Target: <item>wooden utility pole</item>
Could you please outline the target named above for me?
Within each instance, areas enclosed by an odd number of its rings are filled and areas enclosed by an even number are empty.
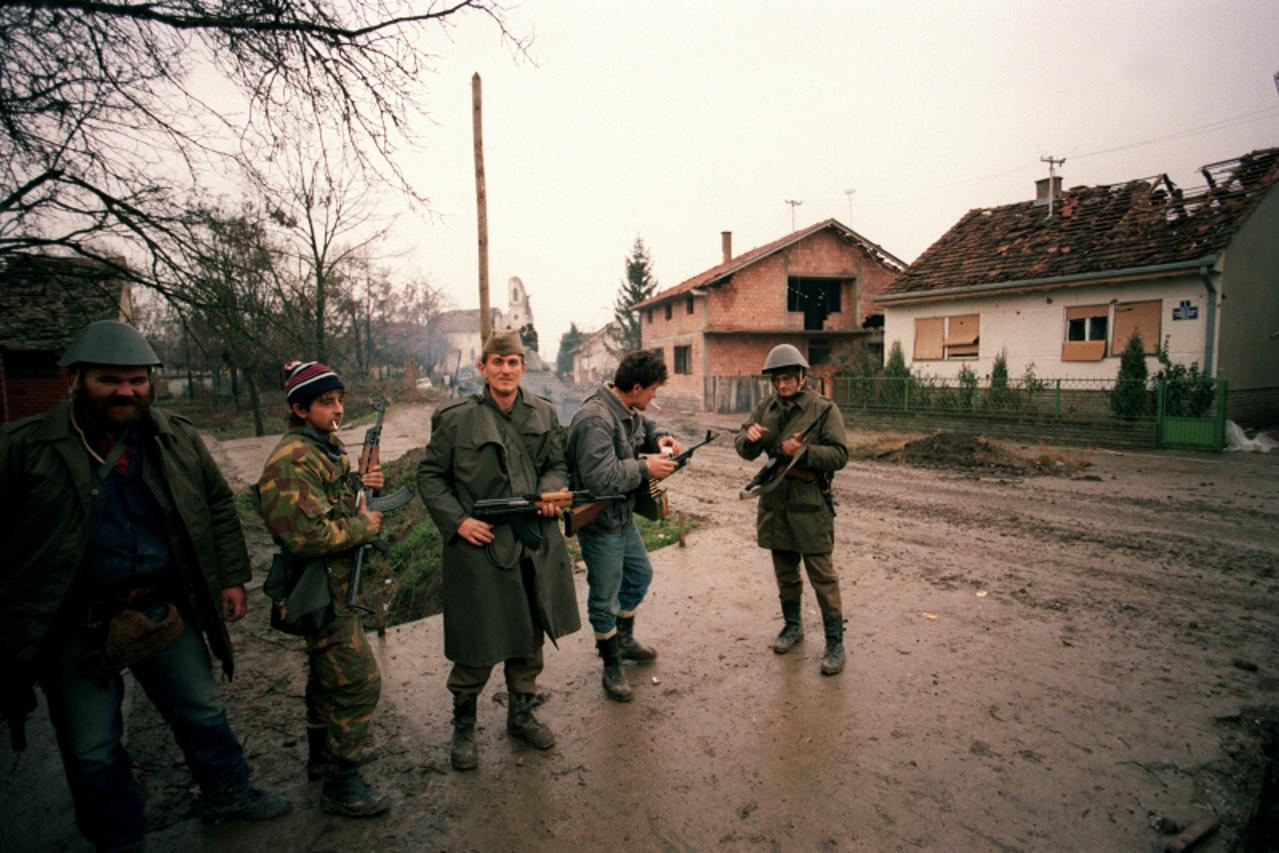
[[[482,341],[487,339],[491,331],[491,320],[489,302],[488,267],[488,250],[486,188],[483,157],[481,76],[476,72],[472,76],[474,150],[477,208],[479,271],[480,330]]]

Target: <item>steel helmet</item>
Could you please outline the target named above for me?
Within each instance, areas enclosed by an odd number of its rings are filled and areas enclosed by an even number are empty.
[[[159,366],[162,362],[143,335],[131,326],[117,321],[103,320],[90,323],[76,337],[58,361],[58,366],[67,368],[82,364],[139,367]]]
[[[788,368],[799,368],[807,370],[810,366],[798,349],[790,344],[779,344],[771,349],[766,357],[762,372],[767,374],[773,371]]]

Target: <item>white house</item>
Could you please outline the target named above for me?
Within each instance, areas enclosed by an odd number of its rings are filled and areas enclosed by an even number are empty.
[[[1164,175],[1114,185],[1061,189],[1041,180],[1036,201],[970,211],[875,299],[885,310],[885,345],[899,343],[914,373],[953,378],[966,364],[979,375],[989,375],[994,359],[1003,351],[1014,377],[1032,364],[1039,377],[1115,379],[1119,357],[1133,332],[1138,331],[1149,355],[1164,342],[1174,363],[1197,363],[1205,374],[1230,381],[1229,417],[1254,425],[1279,423],[1279,193],[1270,191],[1279,176],[1279,147],[1202,167],[1203,188],[1179,189]],[[1160,367],[1151,356],[1148,366],[1153,372]]]

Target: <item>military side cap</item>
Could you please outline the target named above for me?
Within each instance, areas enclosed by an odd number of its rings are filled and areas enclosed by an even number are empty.
[[[505,356],[512,355],[525,356],[525,350],[518,330],[508,329],[504,330],[494,330],[483,344],[482,357],[492,353]]]

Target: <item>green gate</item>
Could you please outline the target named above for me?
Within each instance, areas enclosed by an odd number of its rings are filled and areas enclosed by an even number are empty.
[[[1165,381],[1158,382],[1156,414],[1158,447],[1198,449],[1220,452],[1224,449],[1225,440],[1226,405],[1228,385],[1226,380],[1218,379],[1214,383],[1216,393],[1213,406],[1216,412],[1200,417],[1171,416],[1167,414],[1167,390]]]

